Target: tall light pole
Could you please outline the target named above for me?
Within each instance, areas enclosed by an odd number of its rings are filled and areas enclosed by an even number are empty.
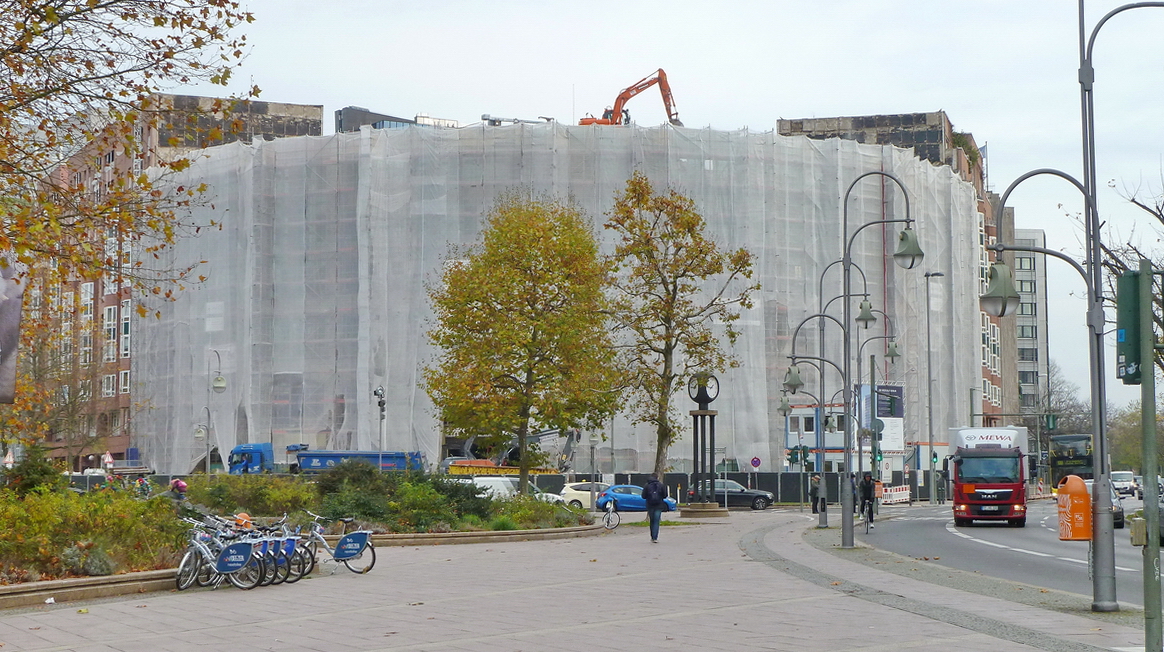
[[[1115,588],[1114,535],[1110,505],[1110,472],[1107,449],[1106,418],[1106,392],[1103,375],[1103,330],[1101,322],[1100,328],[1093,330],[1090,345],[1092,364],[1091,374],[1093,417],[1093,436],[1095,443],[1095,500],[1093,524],[1093,556],[1095,568],[1093,575],[1093,611],[1106,612],[1119,610]],[[1085,228],[1090,266],[1092,297],[1092,309],[1102,310],[1102,251],[1096,189],[1094,97],[1094,82],[1093,49],[1098,32],[1109,19],[1127,10],[1141,8],[1164,8],[1164,2],[1140,2],[1123,5],[1110,11],[1099,20],[1087,38],[1084,23],[1084,0],[1078,0],[1080,65],[1078,76],[1081,94],[1082,153],[1084,194],[1087,198]]]
[[[927,408],[929,463],[927,480],[928,484],[929,504],[932,505],[936,504],[935,488],[934,439],[933,408],[932,338],[931,333],[931,287],[930,280],[936,277],[944,277],[944,272],[926,272],[924,276],[926,281],[925,285],[926,293],[927,377],[927,390],[926,394]]]
[[[879,171],[871,171],[858,176],[847,189],[843,201],[842,235],[846,238],[843,253],[843,289],[845,298],[843,302],[844,315],[842,320],[844,341],[843,366],[845,416],[844,456],[846,473],[852,469],[853,436],[851,367],[852,361],[852,334],[848,326],[853,324],[851,295],[852,245],[856,237],[865,229],[876,224],[905,223],[905,228],[900,232],[898,247],[893,256],[896,263],[904,269],[912,269],[921,264],[924,255],[918,243],[916,233],[910,228],[913,221],[910,217],[908,193],[903,183],[892,174]],[[848,201],[853,188],[864,179],[871,176],[879,176],[894,182],[900,189],[904,199],[905,219],[890,219],[870,221],[860,226],[848,236]],[[842,511],[846,516],[842,521],[842,548],[854,548],[853,518],[847,516],[853,513],[853,496],[851,491],[842,491]]]
[[[1105,326],[1102,290],[1101,264],[1092,264],[1088,270],[1065,254],[1051,249],[1002,243],[990,247],[999,252],[1010,250],[1028,251],[1056,257],[1070,264],[1083,278],[1088,296],[1087,324],[1089,331],[1090,383],[1092,410],[1092,431],[1095,455],[1091,554],[1093,591],[1092,610],[1098,612],[1119,611],[1116,595],[1114,548],[1114,521],[1111,509],[1110,481],[1106,439],[1106,401],[1103,371],[1103,337]],[[996,263],[991,266],[991,284],[980,300],[983,310],[995,316],[1006,316],[1016,311],[1020,301],[1010,279],[1009,268],[1004,264]],[[1088,213],[1094,212],[1094,198],[1080,181],[1059,170],[1044,168],[1027,172],[1012,182],[1000,197],[998,212],[1003,212],[1009,196],[1019,184],[1029,178],[1040,175],[1056,176],[1074,185],[1083,195]],[[1087,234],[1098,243],[1098,230]]]
[[[383,453],[385,446],[385,432],[386,404],[385,391],[382,385],[376,387],[373,391],[373,396],[378,400],[379,414],[379,448],[380,452],[379,461],[380,471],[383,471]]]
[[[217,362],[216,370],[211,377],[209,356],[207,359],[207,394],[206,411],[207,415],[206,434],[206,447],[205,470],[209,475],[211,466],[211,440],[214,434],[210,405],[212,392],[220,394],[226,390],[227,384],[221,373],[221,355],[216,349],[210,349],[215,354]]]

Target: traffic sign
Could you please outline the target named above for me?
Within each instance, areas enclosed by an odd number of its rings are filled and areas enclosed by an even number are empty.
[[[885,423],[880,419],[876,418],[872,420],[872,431],[877,434],[882,433],[884,429]]]
[[[753,468],[758,468],[761,464],[761,459],[758,457],[753,457],[751,460],[751,464]]]

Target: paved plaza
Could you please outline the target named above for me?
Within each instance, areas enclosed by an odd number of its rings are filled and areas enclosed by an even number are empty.
[[[651,544],[647,529],[626,520],[616,531],[601,536],[562,540],[377,549],[377,564],[369,575],[359,576],[344,570],[293,584],[242,591],[232,588],[155,593],[83,603],[58,604],[0,613],[0,651],[155,652],[276,650],[334,652],[392,650],[470,651],[622,651],[685,650],[716,651],[957,650],[966,652],[1142,650],[1143,630],[1046,610],[903,577],[844,559],[806,543],[802,534],[815,523],[815,516],[793,510],[733,511],[728,519],[663,527],[659,544]]]

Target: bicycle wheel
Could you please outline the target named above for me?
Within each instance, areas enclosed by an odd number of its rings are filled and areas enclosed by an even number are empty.
[[[617,511],[610,510],[605,513],[603,517],[603,525],[608,530],[613,530],[620,524],[621,518]]]
[[[370,540],[369,540],[366,546],[360,554],[353,558],[343,560],[343,564],[351,571],[358,574],[363,574],[369,572],[374,566],[376,559],[375,549]]]
[[[261,586],[268,586],[274,583],[279,572],[278,561],[278,555],[275,550],[270,549],[262,555],[263,563],[263,574],[259,584]]]
[[[303,545],[302,549],[306,556],[307,565],[303,575],[308,575],[313,572],[317,564],[317,557],[318,543],[314,541],[310,541]]]
[[[296,582],[309,572],[308,552],[303,547],[298,547],[290,557],[288,561],[288,573],[285,582],[290,584]]]
[[[227,575],[229,582],[238,588],[244,590],[249,590],[254,588],[259,585],[264,576],[265,570],[265,563],[262,557],[256,554],[252,554],[246,565],[242,568]]]
[[[201,556],[196,550],[191,548],[186,551],[183,556],[178,567],[176,575],[176,585],[178,590],[184,590],[189,588],[195,583],[201,563]]]
[[[280,549],[275,552],[275,577],[272,583],[274,585],[282,584],[289,578],[291,569],[291,557],[294,555],[288,555],[285,550]]]

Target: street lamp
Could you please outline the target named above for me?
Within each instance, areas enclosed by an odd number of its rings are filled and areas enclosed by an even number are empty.
[[[379,414],[379,447],[380,453],[379,460],[380,471],[383,471],[383,453],[385,446],[385,430],[386,408],[386,402],[385,391],[382,385],[376,387],[373,391],[373,396],[378,400]]]
[[[1092,264],[1089,271],[1072,258],[1058,251],[1032,246],[997,243],[990,247],[1000,253],[1007,250],[1029,251],[1055,257],[1071,265],[1083,278],[1087,290],[1088,306],[1086,319],[1089,332],[1090,386],[1092,410],[1092,432],[1094,444],[1094,480],[1091,554],[1093,563],[1093,595],[1092,610],[1098,612],[1118,611],[1119,607],[1116,599],[1114,526],[1110,490],[1110,472],[1107,449],[1106,399],[1103,372],[1103,341],[1105,318],[1103,306],[1101,264]],[[998,270],[997,283],[991,283],[980,301],[981,309],[998,317],[1017,293],[1009,282],[1009,268],[1003,263],[994,263],[991,271]],[[1083,184],[1070,175],[1055,169],[1043,168],[1025,173],[1010,184],[999,200],[999,214],[1005,209],[1007,199],[1017,186],[1025,180],[1038,175],[1052,175],[1068,181],[1083,194],[1088,213],[1094,212],[1094,197]],[[1089,231],[1087,236],[1098,246],[1098,230]],[[1098,261],[1100,252],[1093,249],[1091,261]],[[1147,564],[1155,568],[1156,560]],[[1164,6],[1163,2],[1152,6]]]
[[[929,505],[936,505],[935,486],[934,438],[933,415],[933,389],[931,321],[931,279],[944,276],[943,272],[926,272],[924,276],[926,280],[925,286],[926,290],[926,319],[927,349],[927,412],[929,460],[928,483]]]
[[[845,415],[851,415],[852,397],[851,373],[852,349],[852,335],[847,327],[852,321],[851,283],[852,245],[858,235],[865,229],[873,225],[905,222],[905,228],[899,233],[897,249],[893,255],[895,263],[903,269],[914,269],[925,259],[916,234],[911,227],[913,221],[910,215],[908,194],[904,185],[896,176],[882,171],[871,171],[858,176],[847,189],[843,201],[842,235],[846,238],[843,253],[843,291],[844,295],[842,328],[844,339],[843,366]],[[873,176],[880,176],[893,182],[900,188],[904,199],[905,219],[874,220],[863,224],[848,236],[848,225],[849,197],[854,187],[864,179]],[[852,419],[846,416],[844,457],[846,471],[852,470],[852,446],[853,440]],[[842,523],[842,548],[852,548],[854,544],[853,522],[852,518],[843,518]],[[851,491],[842,491],[842,512],[847,515],[853,513],[853,496]]]
[[[799,511],[803,512],[804,502],[806,465],[803,455],[803,449],[802,440],[798,438],[796,459],[800,460],[800,467],[801,480],[798,486],[799,502]],[[784,445],[788,446],[789,430],[789,417],[792,411],[791,406],[786,394],[782,393],[780,401],[777,407],[777,411],[784,419]]]
[[[890,334],[870,337],[866,339],[858,346],[856,377],[858,384],[862,376],[863,347],[874,340],[888,340],[884,356],[889,362],[894,363],[900,354],[896,340],[896,334],[892,319],[885,313],[879,310],[872,310],[873,313],[879,313],[885,320]],[[867,415],[871,431],[874,421],[878,417],[876,409],[878,392],[875,374],[875,355],[871,353],[870,358],[869,389],[870,393],[868,415],[859,409],[855,411],[859,423],[864,422]],[[863,471],[863,458],[858,441],[858,471]],[[880,479],[880,471],[871,459],[871,470],[874,474],[874,479]]]
[[[206,446],[205,469],[207,475],[211,472],[211,441],[214,431],[210,407],[212,393],[222,394],[227,389],[227,383],[221,372],[221,356],[217,350],[211,349],[216,356],[217,366],[213,376],[211,376],[209,356],[207,359],[207,376],[208,380],[206,409],[207,419],[205,432]]]

